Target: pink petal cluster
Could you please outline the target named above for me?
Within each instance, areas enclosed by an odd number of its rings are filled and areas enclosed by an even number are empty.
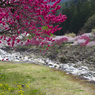
[[[94,46],[95,45],[95,41],[92,41],[88,43],[87,46]]]
[[[90,33],[86,33],[82,35],[80,35],[75,37],[74,40],[75,41],[74,44],[80,44],[82,46],[86,46],[89,42],[91,39],[93,35]],[[90,35],[90,36],[89,37],[89,35]]]
[[[58,38],[54,37],[56,38],[50,37],[52,38],[48,37],[44,38],[38,37],[40,38],[34,39],[34,38],[30,40],[28,39],[25,43],[25,45],[29,46],[33,45],[40,46],[44,47],[42,46],[47,45],[47,47],[53,46],[53,44],[55,44],[59,45],[64,42],[68,41],[68,38],[63,36],[63,37]],[[48,48],[47,49],[48,51]]]
[[[68,41],[68,38],[64,37],[60,39],[58,39],[54,42],[57,43],[59,45],[64,42]]]

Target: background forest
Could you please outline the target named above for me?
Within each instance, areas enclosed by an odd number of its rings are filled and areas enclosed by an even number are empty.
[[[67,20],[59,25],[61,26],[59,27],[63,27],[62,28],[61,30],[56,32],[55,35],[64,35],[66,33],[72,33],[72,32],[76,34],[83,33],[87,33],[91,32],[92,29],[95,28],[95,14],[94,16],[95,12],[95,0],[68,0],[65,2],[60,1],[63,3],[60,3],[61,7],[61,8],[60,10],[56,12],[56,16],[57,15],[60,13],[61,13],[67,16]]]

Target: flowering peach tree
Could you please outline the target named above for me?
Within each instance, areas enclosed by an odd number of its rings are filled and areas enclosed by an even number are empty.
[[[16,38],[21,34],[25,32],[29,34],[33,35],[33,39],[40,39],[39,42],[41,42],[41,40],[48,39],[46,40],[54,41],[49,37],[43,36],[46,35],[50,35],[57,31],[61,29],[59,26],[60,23],[65,21],[67,17],[66,16],[61,14],[61,12],[57,17],[54,13],[62,7],[57,4],[62,0],[0,0],[0,26],[4,26],[2,27],[4,28],[0,27],[2,31],[0,31],[0,35],[1,33],[2,35],[0,38],[0,39],[4,38],[3,39],[7,40],[7,44],[13,47],[14,45],[15,44],[21,42],[19,41],[21,40]],[[44,30],[43,28],[42,30],[42,26],[45,26],[49,29]],[[8,37],[10,38],[6,38],[6,34],[12,35]],[[57,25],[55,26],[52,25],[55,23],[57,23]],[[31,41],[28,38],[27,42]],[[32,40],[33,43],[35,43],[35,40]],[[53,3],[51,6],[50,3],[53,2]],[[1,41],[0,41],[1,44],[3,42]]]

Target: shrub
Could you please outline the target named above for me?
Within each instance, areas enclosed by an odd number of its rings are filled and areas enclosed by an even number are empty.
[[[73,37],[73,39],[76,35],[76,34],[72,32],[73,33],[65,34],[65,36],[69,37]]]

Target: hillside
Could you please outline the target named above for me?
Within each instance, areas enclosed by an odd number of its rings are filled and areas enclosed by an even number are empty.
[[[56,12],[56,15],[60,14],[61,12],[64,16],[65,14],[67,18],[65,22],[63,22],[59,25],[62,29],[61,30],[56,32],[55,35],[63,35],[67,32],[71,33],[74,32],[76,34],[80,34],[78,33],[82,32],[84,33],[88,31],[81,30],[84,25],[91,16],[95,14],[95,0],[69,0],[69,1],[61,3],[59,4],[62,6],[60,10]],[[57,24],[58,23],[54,24],[57,25]],[[92,29],[94,28],[93,26]]]

